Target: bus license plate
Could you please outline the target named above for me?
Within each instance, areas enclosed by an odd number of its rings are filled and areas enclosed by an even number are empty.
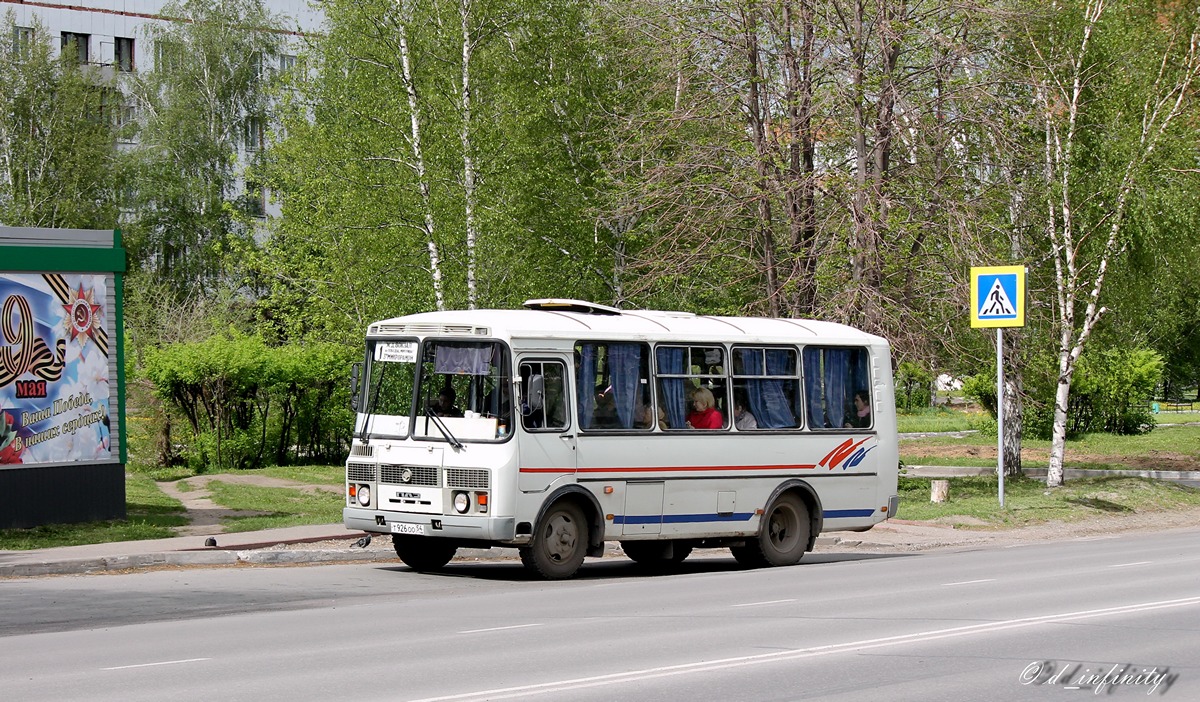
[[[391,533],[414,535],[424,535],[425,531],[424,526],[420,524],[398,523],[391,523]]]

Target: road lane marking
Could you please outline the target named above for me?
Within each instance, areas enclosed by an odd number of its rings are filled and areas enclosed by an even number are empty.
[[[710,672],[723,669],[802,659],[853,651],[859,651],[913,643],[924,643],[937,640],[1094,618],[1200,605],[1200,597],[1186,598],[991,622],[871,639],[785,651],[658,667],[549,682],[455,694],[414,700],[409,702],[438,702],[512,699],[544,694],[560,694],[568,691],[630,683],[659,678]]]
[[[213,660],[210,658],[195,658],[191,659],[186,659],[137,664],[104,668],[100,669],[106,671],[119,670],[177,664]]]
[[[1137,562],[1118,564],[1112,564],[1107,567],[1116,568],[1136,566],[1152,564],[1152,561],[1140,561],[1142,562]]]
[[[733,607],[748,607],[769,605],[776,604],[795,602],[795,599],[780,599],[780,600],[746,603],[730,605]]]
[[[505,626],[479,629],[460,631],[459,634],[469,634],[518,629],[542,626],[545,624],[539,623],[531,623],[533,624],[528,624]]]
[[[948,583],[943,584],[943,586],[952,586],[974,584],[980,583],[991,582],[995,581],[995,579],[988,578],[990,579],[981,579]]]

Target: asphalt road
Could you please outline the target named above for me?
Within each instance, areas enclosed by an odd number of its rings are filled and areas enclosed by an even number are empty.
[[[444,575],[418,575],[399,565],[363,564],[314,567],[193,569],[117,575],[15,579],[0,584],[0,698],[16,700],[544,700],[864,700],[1055,700],[1104,698],[1200,700],[1200,531],[1191,530],[993,549],[896,555],[821,554],[794,568],[741,571],[728,556],[688,559],[679,575],[646,576],[622,558],[587,563],[577,580],[550,583],[528,580],[519,563],[494,561],[451,566]]]

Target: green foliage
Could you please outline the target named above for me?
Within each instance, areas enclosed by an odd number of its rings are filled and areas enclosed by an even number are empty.
[[[929,370],[917,364],[907,361],[902,361],[896,371],[895,376],[895,389],[897,409],[902,409],[910,412],[918,408],[930,406],[933,375]]]
[[[352,420],[344,375],[352,357],[345,349],[324,343],[269,348],[261,339],[232,332],[196,342],[174,344],[147,352],[143,371],[159,398],[185,418],[191,435],[182,454],[195,472],[262,467],[269,463],[283,464],[301,459],[322,461],[337,460],[348,444]]]
[[[1116,349],[1093,350],[1087,357],[1081,357],[1073,387],[1070,423],[1076,432],[1102,431],[1119,434],[1140,434],[1148,431],[1155,425],[1150,405],[1155,388],[1161,379],[1164,366],[1163,359],[1157,352],[1147,349]]]
[[[990,376],[985,373],[965,377],[963,381],[962,392],[964,396],[975,401],[995,420],[997,413],[997,379],[994,374]]]
[[[223,282],[225,256],[236,241],[249,239],[255,225],[238,168],[239,153],[254,154],[246,146],[247,134],[259,132],[267,117],[267,85],[263,62],[278,51],[279,35],[272,30],[277,22],[259,0],[179,0],[163,6],[162,13],[179,21],[147,24],[148,39],[156,54],[153,69],[138,73],[131,89],[141,108],[143,121],[132,156],[134,164],[132,220],[126,230],[126,246],[138,267],[154,273],[154,279],[166,282],[175,300],[183,300],[197,289],[207,291]]]
[[[278,338],[357,342],[369,322],[435,307],[430,248],[436,245],[447,308],[468,306],[467,158],[475,169],[474,214],[478,306],[511,307],[530,297],[570,296],[606,299],[609,265],[597,242],[589,213],[604,106],[594,97],[606,69],[590,50],[589,3],[568,0],[525,6],[489,1],[464,4],[439,0],[399,4],[383,0],[326,2],[327,34],[315,40],[303,60],[309,72],[295,75],[279,96],[282,121],[279,137],[258,172],[282,201],[283,213],[265,250],[247,255],[252,283],[261,295],[260,312]],[[472,35],[470,123],[466,122],[462,102],[462,8],[468,8]],[[422,173],[414,153],[413,121],[420,130]],[[409,101],[405,70],[412,76],[415,112]],[[410,65],[403,66],[404,39]]]
[[[14,226],[84,228],[116,228],[123,160],[116,146],[122,99],[110,79],[104,78],[98,70],[79,66],[68,50],[56,57],[49,36],[39,23],[32,27],[32,35],[17,39],[11,10],[0,24],[0,224]]]

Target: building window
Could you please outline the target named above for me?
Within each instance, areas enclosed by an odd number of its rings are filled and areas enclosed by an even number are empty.
[[[89,51],[90,35],[70,32],[62,32],[61,37],[62,41],[61,46],[64,51],[71,51],[71,46],[74,46],[78,64],[87,64],[89,61]]]
[[[13,53],[16,58],[28,58],[32,50],[34,39],[34,33],[33,29],[28,27],[14,26],[13,31]]]
[[[114,51],[114,63],[118,71],[123,72],[132,72],[134,68],[134,38],[116,37]]]
[[[254,218],[265,218],[267,206],[266,199],[266,188],[260,183],[249,180],[246,184],[246,189],[243,197],[245,204],[247,213]]]
[[[245,126],[245,137],[244,144],[247,152],[255,152],[261,149],[263,145],[263,128],[262,121],[258,118],[252,117],[246,119]]]
[[[294,55],[288,55],[284,54],[279,56],[279,69],[282,74],[290,71],[295,68],[297,61],[297,57]]]

